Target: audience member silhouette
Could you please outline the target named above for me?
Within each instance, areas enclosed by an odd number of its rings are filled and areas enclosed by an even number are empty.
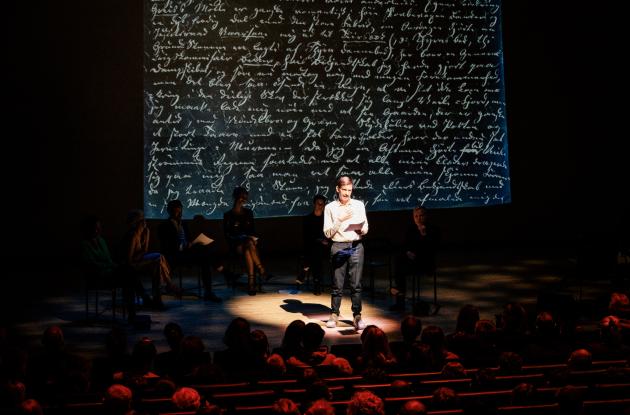
[[[149,252],[150,231],[148,227],[142,210],[131,210],[127,216],[127,230],[122,238],[120,250],[120,263],[127,265],[133,269],[139,274],[149,275],[152,279],[152,298],[154,307],[161,309],[165,309],[161,295],[161,285],[165,286],[168,292],[180,296],[180,289],[174,285],[171,278],[171,270],[167,260],[163,255],[158,252]]]
[[[303,351],[300,355],[291,357],[286,361],[287,365],[296,368],[310,367],[330,365],[336,356],[328,352],[328,347],[322,344],[326,332],[316,323],[311,322],[311,323],[306,324],[303,334]]]
[[[163,333],[169,347],[169,350],[157,354],[155,361],[156,372],[162,376],[172,376],[175,374],[177,365],[177,359],[181,349],[181,343],[184,337],[183,329],[180,325],[174,322],[169,322],[164,326]]]
[[[413,315],[407,315],[401,320],[400,329],[402,340],[390,342],[390,347],[398,363],[398,367],[402,370],[410,368],[416,367],[419,350],[419,345],[418,338],[422,331],[422,322]]]
[[[421,357],[423,369],[431,371],[441,371],[446,362],[451,361],[458,360],[459,357],[446,349],[443,330],[437,326],[431,325],[424,328],[421,335]]]
[[[348,404],[347,409],[347,415],[385,415],[384,401],[372,392],[367,390],[355,392]]]
[[[182,412],[189,411],[196,411],[201,407],[202,403],[201,397],[199,393],[196,389],[189,387],[181,387],[174,393],[172,397],[172,401],[177,410]]]
[[[254,218],[253,211],[245,206],[248,200],[249,195],[247,189],[240,187],[236,187],[233,192],[233,207],[228,211],[224,213],[223,221],[225,237],[230,247],[231,251],[243,256],[247,270],[248,280],[248,295],[256,295],[256,271],[266,282],[271,276],[266,271],[261,261],[258,249],[259,238],[255,230]]]
[[[302,343],[303,336],[306,323],[301,320],[294,320],[286,327],[282,341],[281,346],[273,351],[279,354],[286,360],[294,356],[298,356],[302,355],[304,349]]]
[[[394,292],[396,295],[396,303],[390,309],[393,311],[405,311],[406,283],[407,275],[412,275],[416,278],[422,278],[423,276],[432,275],[436,272],[436,256],[441,237],[439,228],[431,223],[429,219],[429,213],[426,208],[419,206],[412,210],[413,223],[409,224],[406,230],[401,254],[396,257],[395,264],[395,276],[396,288]]]
[[[67,350],[62,329],[58,326],[50,326],[44,331],[41,341],[43,347],[38,351],[33,352],[29,357],[26,383],[29,387],[31,396],[43,404],[60,404],[56,400],[66,395],[86,393],[89,385],[89,369],[88,362],[82,357]]]
[[[168,219],[160,224],[158,230],[161,252],[167,259],[172,269],[181,265],[196,265],[201,268],[202,282],[204,289],[204,300],[218,302],[222,301],[212,290],[211,272],[213,268],[219,272],[223,272],[227,279],[231,279],[232,275],[226,271],[214,243],[205,244],[201,243],[196,243],[191,239],[191,235],[188,231],[186,222],[183,219],[183,205],[180,200],[175,199],[168,202],[167,207]]]
[[[124,385],[120,384],[114,384],[107,388],[103,401],[104,403],[104,412],[108,415],[128,415],[133,414],[132,408],[133,394],[131,389]]]
[[[380,369],[384,371],[388,371],[396,365],[396,359],[390,349],[388,339],[386,333],[378,327],[370,325],[370,329],[366,328],[361,335],[362,347],[361,355],[357,357],[357,361],[356,368],[359,372],[363,372],[369,369]]]
[[[245,318],[237,317],[231,321],[225,331],[223,339],[226,349],[214,352],[214,363],[220,367],[228,380],[239,380],[247,378],[252,360],[252,349],[250,335],[250,324]]]
[[[275,415],[301,415],[300,409],[297,404],[290,399],[286,398],[281,398],[274,402],[271,409],[271,413]]]
[[[426,407],[423,403],[416,399],[412,399],[405,402],[399,411],[397,415],[426,415],[427,412]]]
[[[18,408],[17,415],[43,415],[44,412],[42,407],[37,400],[33,399],[26,399],[20,404]]]
[[[560,332],[559,327],[551,313],[544,311],[538,314],[535,325],[535,330],[529,338],[527,343],[523,349],[523,355],[524,361],[528,364],[546,364],[560,361],[565,358],[570,351],[570,344]]]
[[[304,413],[304,415],[335,415],[336,413],[335,409],[326,399],[321,399],[314,402],[308,407]]]
[[[323,231],[324,221],[324,209],[327,201],[325,196],[317,194],[313,200],[313,209],[310,213],[303,217],[303,238],[304,260],[302,272],[298,277],[296,281],[298,285],[302,284],[310,272],[313,280],[313,293],[318,296],[321,292],[321,285],[323,264],[329,256],[330,250],[330,240],[325,236]]]
[[[91,281],[98,285],[104,285],[118,287],[122,287],[123,293],[123,299],[127,309],[129,321],[133,321],[136,314],[134,296],[141,296],[146,304],[151,304],[151,298],[146,294],[140,278],[137,272],[127,265],[118,264],[114,261],[107,243],[101,235],[102,227],[100,219],[95,216],[87,216],[82,220],[81,227],[82,234],[81,251],[81,264],[88,277],[95,281]]]
[[[469,304],[463,306],[458,313],[456,328],[454,333],[450,334],[446,337],[446,344],[448,349],[459,356],[462,362],[466,363],[470,360],[474,359],[475,347],[477,342],[477,338],[475,334],[475,327],[480,318],[478,309],[474,306]]]
[[[128,350],[128,343],[127,334],[121,327],[113,327],[108,333],[105,340],[106,356],[102,357],[96,357],[92,359],[91,382],[90,387],[93,392],[100,392],[104,390],[114,382],[122,380],[122,375],[131,368],[131,356]]]

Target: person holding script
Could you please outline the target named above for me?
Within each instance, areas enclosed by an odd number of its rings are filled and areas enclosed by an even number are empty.
[[[336,186],[337,200],[331,202],[326,205],[324,211],[324,235],[332,240],[331,255],[332,266],[334,270],[331,295],[331,315],[325,326],[333,329],[338,323],[345,279],[348,277],[350,287],[354,328],[358,331],[363,330],[366,325],[361,316],[362,307],[361,298],[361,282],[364,258],[364,251],[361,239],[368,231],[368,223],[363,202],[351,198],[353,187],[353,182],[351,177],[344,175],[337,179]]]

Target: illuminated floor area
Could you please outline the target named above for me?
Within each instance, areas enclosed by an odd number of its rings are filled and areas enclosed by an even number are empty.
[[[352,328],[349,296],[344,294],[340,325],[334,329],[325,328],[325,323],[330,313],[330,300],[329,287],[325,287],[322,295],[316,296],[307,288],[297,293],[295,283],[295,262],[288,264],[280,260],[270,260],[267,267],[276,277],[263,287],[265,292],[252,297],[244,291],[245,276],[241,278],[242,286],[235,288],[227,287],[221,277],[214,278],[215,292],[225,300],[222,304],[204,302],[195,295],[186,295],[181,299],[165,296],[166,311],[139,310],[139,314],[151,316],[150,328],[140,329],[128,325],[118,313],[116,322],[112,323],[111,310],[106,310],[98,321],[85,320],[85,297],[80,286],[64,290],[63,294],[42,296],[36,307],[28,310],[29,316],[15,325],[16,329],[32,343],[36,343],[45,328],[52,324],[62,326],[69,347],[88,356],[102,354],[104,337],[114,323],[127,329],[130,344],[144,336],[152,338],[160,352],[167,349],[162,333],[165,324],[172,321],[181,325],[186,335],[196,335],[203,338],[207,351],[223,349],[222,339],[225,328],[234,317],[241,316],[249,320],[253,329],[263,329],[267,335],[272,348],[279,345],[286,326],[295,319],[321,324],[326,333],[325,343],[360,343],[359,334]],[[563,259],[523,258],[489,253],[444,253],[441,259],[437,283],[437,300],[441,306],[437,314],[421,317],[424,326],[434,324],[443,328],[446,334],[454,329],[456,316],[460,307],[466,304],[476,305],[480,310],[481,318],[493,320],[504,304],[510,301],[522,302],[534,310],[537,297],[541,292],[550,291],[570,296],[578,300],[581,292],[583,301],[595,299],[604,295],[611,287],[604,281],[586,284],[581,288],[571,276],[574,268],[570,261]],[[390,340],[399,339],[399,322],[404,314],[391,312],[387,309],[395,300],[388,294],[389,278],[385,268],[375,269],[375,285],[374,296],[368,291],[363,293],[363,316],[367,323],[379,326],[389,335]],[[421,298],[433,304],[433,280],[421,281]],[[183,285],[194,288],[196,280],[195,276],[187,276]],[[110,306],[110,297],[103,293],[100,304],[101,308]],[[364,283],[368,286],[369,278],[365,274]],[[408,301],[407,312],[412,310]]]

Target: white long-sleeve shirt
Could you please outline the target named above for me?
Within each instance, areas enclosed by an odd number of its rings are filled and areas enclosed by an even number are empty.
[[[324,215],[324,225],[323,229],[325,236],[335,242],[350,242],[360,240],[363,235],[367,234],[369,228],[364,205],[361,201],[355,199],[351,199],[346,205],[341,205],[340,201],[332,201],[325,206]],[[344,221],[339,221],[338,218],[344,216],[346,207],[351,207],[353,213],[351,217]],[[361,228],[362,236],[353,230],[346,230],[350,224],[362,224]]]

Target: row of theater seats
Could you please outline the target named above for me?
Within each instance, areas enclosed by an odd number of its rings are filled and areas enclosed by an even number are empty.
[[[485,388],[474,384],[472,379],[478,369],[466,370],[466,379],[439,379],[441,373],[433,372],[390,373],[386,382],[368,383],[362,376],[323,377],[332,397],[331,401],[338,414],[344,414],[348,401],[356,391],[370,390],[384,400],[388,414],[395,414],[400,406],[409,399],[417,399],[424,403],[432,414],[462,413],[464,407],[475,401],[489,401],[499,408],[500,414],[544,414],[557,412],[556,393],[562,385],[558,384],[552,385],[552,374],[567,367],[562,364],[524,366],[521,374],[506,376],[496,376],[494,382]],[[280,398],[288,398],[299,404],[307,400],[307,388],[303,382],[296,378],[275,379],[215,384],[201,384],[187,385],[196,390],[210,402],[225,408],[227,415],[269,414],[273,403]],[[573,372],[567,384],[574,385],[584,400],[587,414],[604,413],[608,414],[623,413],[623,409],[630,407],[630,369],[626,360],[593,361],[593,370]],[[47,408],[45,413],[49,415],[66,414],[71,415],[103,413],[103,404],[97,395],[68,398],[62,407]],[[151,397],[150,386],[144,396],[135,398],[134,408],[149,415],[178,413],[170,397]],[[460,408],[447,411],[432,411],[432,392],[441,387],[447,387],[457,392]],[[522,382],[534,385],[537,389],[536,395],[528,406],[512,406],[512,389]],[[396,380],[408,381],[408,387],[404,389],[391,385]],[[11,412],[2,411],[0,415],[7,415]],[[614,382],[616,378],[624,381]]]

